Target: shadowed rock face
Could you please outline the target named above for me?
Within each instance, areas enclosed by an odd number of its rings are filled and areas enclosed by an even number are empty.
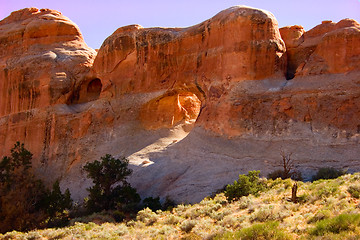
[[[143,196],[169,196],[178,201],[197,201],[235,179],[239,173],[259,168],[265,174],[277,168],[281,152],[291,153],[297,166],[307,179],[318,167],[329,166],[359,170],[360,104],[359,25],[355,20],[346,19],[336,23],[326,21],[307,32],[299,25],[279,29],[275,17],[268,11],[238,6],[223,11],[207,21],[188,28],[144,28],[134,25],[119,28],[105,40],[97,54],[85,44],[77,26],[57,11],[31,8],[14,12],[0,23],[0,83],[0,156],[8,154],[15,141],[23,141],[28,149],[34,153],[34,168],[49,183],[60,177],[62,187],[69,187],[75,199],[82,199],[90,183],[80,169],[85,163],[99,158],[107,153],[117,156],[124,155],[130,159],[134,173],[129,180]]]

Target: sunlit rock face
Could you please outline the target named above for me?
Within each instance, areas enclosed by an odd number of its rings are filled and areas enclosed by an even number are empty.
[[[293,26],[281,28],[280,30],[282,37],[285,41],[288,54],[288,75],[292,78],[295,76],[306,76],[333,73],[344,73],[359,70],[360,56],[360,24],[351,19],[344,19],[337,23],[330,21],[324,21],[320,24],[307,32],[300,26]]]
[[[0,22],[0,120],[0,156],[6,154],[16,141],[25,142],[27,146],[34,154],[34,165],[38,167],[45,164],[50,159],[56,159],[59,152],[67,151],[64,147],[69,140],[63,136],[66,130],[78,118],[74,115],[70,116],[71,120],[64,120],[58,119],[59,113],[55,108],[68,102],[77,86],[88,72],[93,63],[96,53],[93,49],[89,48],[85,43],[78,27],[70,20],[57,11],[46,9],[27,8],[12,13]],[[52,176],[58,176],[62,173],[58,173]],[[46,176],[52,178],[51,173]]]
[[[0,23],[0,88],[0,156],[7,154],[16,141],[22,141],[33,154],[36,173],[49,183],[59,178],[63,187],[69,187],[75,199],[80,201],[86,194],[86,188],[91,184],[81,169],[85,163],[97,159],[106,154],[129,157],[134,174],[128,179],[142,196],[169,196],[180,203],[197,201],[236,179],[238,174],[257,169],[265,175],[277,168],[281,153],[291,153],[296,166],[307,179],[319,167],[328,166],[360,170],[359,158],[360,116],[359,25],[355,20],[346,19],[336,23],[326,21],[307,32],[299,25],[279,29],[275,17],[267,11],[241,6],[236,6],[223,11],[212,18],[190,28],[144,28],[138,25],[121,27],[106,39],[97,53],[86,45],[77,26],[57,11],[31,8],[14,12]]]
[[[0,73],[0,92],[1,96],[0,111],[1,116],[36,108],[42,108],[47,106],[66,102],[69,95],[72,91],[78,80],[82,78],[92,64],[95,55],[95,51],[87,47],[78,28],[74,23],[57,11],[45,9],[39,10],[35,8],[28,8],[11,13],[11,15],[0,22],[0,40],[1,44],[0,55],[0,65],[2,70]]]
[[[120,28],[104,41],[95,60],[92,70],[94,77],[101,79],[104,89],[102,95],[114,98],[130,93],[142,93],[159,91],[186,92],[195,94],[202,103],[205,111],[214,115],[209,119],[200,119],[207,128],[217,132],[230,132],[234,129],[228,129],[228,116],[233,110],[231,101],[225,98],[234,86],[240,82],[283,77],[286,65],[285,52],[285,45],[280,36],[276,19],[271,13],[256,9],[245,7],[234,7],[223,11],[212,18],[198,25],[183,29],[155,28],[145,29],[138,25],[134,25]],[[169,122],[177,123],[178,116],[170,110],[166,121],[155,121],[159,124],[157,128],[165,126],[170,127]],[[169,109],[177,108],[178,103],[162,96],[161,104],[167,104]],[[145,125],[149,125],[146,114],[141,114],[141,119]],[[224,122],[222,129],[212,126],[220,121]],[[163,115],[164,110],[160,107],[159,114]],[[156,127],[154,122],[151,128]],[[171,107],[169,101],[173,102]],[[157,114],[153,111],[152,115]]]

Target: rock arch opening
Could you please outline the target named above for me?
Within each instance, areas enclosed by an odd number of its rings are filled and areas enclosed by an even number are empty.
[[[92,80],[88,83],[86,90],[86,100],[88,101],[92,101],[98,99],[100,95],[102,88],[102,84],[100,79],[98,78],[96,78]]]
[[[84,103],[96,100],[100,97],[100,95],[102,88],[102,84],[100,79],[99,78],[95,78],[95,79],[88,80],[83,82],[79,88],[75,90],[66,103],[71,104],[75,104]]]
[[[193,126],[197,119],[200,113],[201,107],[201,101],[194,92],[183,91],[178,92],[170,92],[150,101],[143,106],[140,112],[140,119],[143,125],[147,129],[151,129],[170,128],[176,125],[181,124],[187,125],[189,130]]]

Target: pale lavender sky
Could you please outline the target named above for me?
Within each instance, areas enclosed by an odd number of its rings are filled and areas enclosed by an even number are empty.
[[[0,0],[0,20],[6,17],[13,11],[27,7],[48,8],[55,9],[61,12],[77,24],[80,28],[88,45],[93,48],[99,48],[104,40],[115,31],[119,27],[131,24],[139,24],[145,27],[187,27],[201,22],[213,16],[220,11],[235,5],[244,5],[264,9],[273,13],[277,19],[280,27],[291,25],[301,25],[308,30],[325,20],[332,20],[336,22],[344,18],[352,18],[360,22],[360,0],[250,0],[150,0],[141,0],[143,1],[129,0]]]

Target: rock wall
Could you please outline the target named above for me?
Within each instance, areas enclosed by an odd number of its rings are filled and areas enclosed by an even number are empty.
[[[360,47],[360,25],[354,20],[346,19],[336,23],[326,21],[307,32],[299,25],[279,29],[275,17],[267,11],[240,6],[223,11],[207,21],[188,28],[144,28],[134,25],[119,28],[105,40],[98,53],[86,46],[77,26],[55,10],[29,8],[15,12],[0,22],[0,64],[3,70],[0,75],[0,156],[6,155],[16,141],[22,141],[34,155],[34,165],[38,175],[49,183],[59,177],[62,187],[69,187],[75,199],[79,200],[86,195],[86,188],[90,183],[80,169],[86,162],[95,160],[108,153],[117,156],[124,155],[130,159],[134,173],[129,180],[143,196],[168,196],[179,201],[191,202],[197,201],[235,179],[239,173],[259,168],[265,175],[278,167],[281,152],[292,153],[297,167],[307,179],[320,166],[332,166],[356,171],[360,170],[359,158],[360,116]]]
[[[0,144],[4,147],[0,147],[0,156],[6,155],[16,141],[23,141],[34,154],[36,160],[34,164],[38,167],[45,164],[49,159],[56,159],[58,152],[67,149],[55,150],[69,140],[59,135],[54,136],[58,111],[53,111],[50,107],[67,103],[74,90],[88,72],[93,63],[96,53],[93,49],[89,48],[85,43],[79,29],[74,23],[57,11],[45,9],[28,8],[14,12],[0,22],[0,70]],[[65,129],[71,121],[64,121],[61,128]],[[59,172],[55,176],[63,174]]]

